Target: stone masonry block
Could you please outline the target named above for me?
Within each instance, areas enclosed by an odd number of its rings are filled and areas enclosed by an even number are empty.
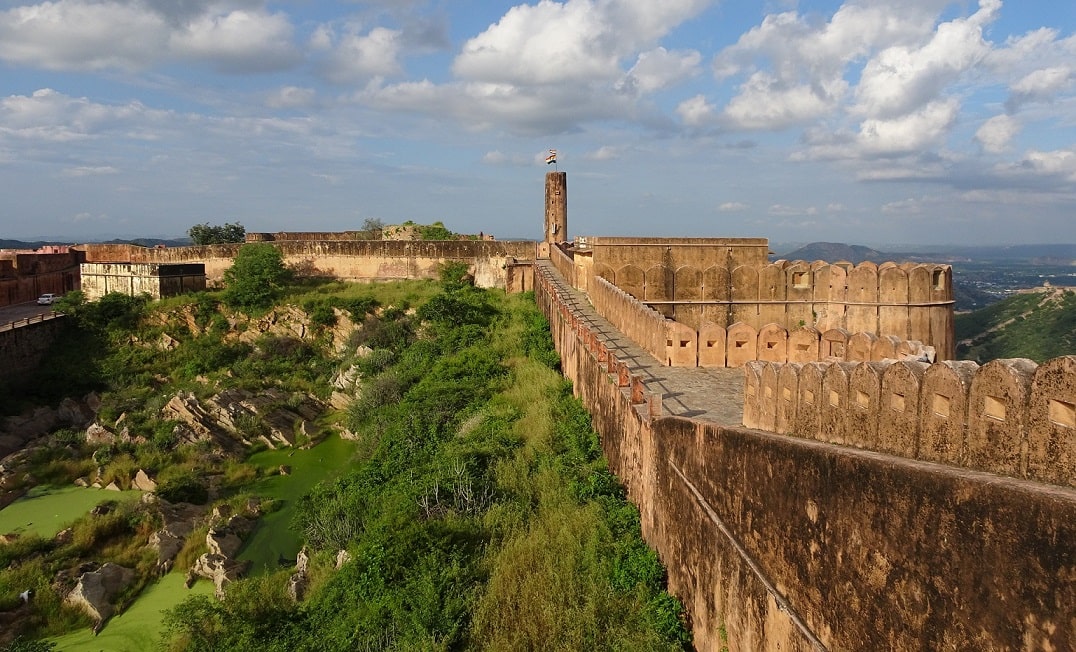
[[[966,438],[966,456],[962,466],[1012,477],[1024,477],[1027,452],[1027,411],[1032,379],[1037,366],[1033,361],[1018,358],[993,360],[982,366],[973,379],[969,397],[968,426]]]

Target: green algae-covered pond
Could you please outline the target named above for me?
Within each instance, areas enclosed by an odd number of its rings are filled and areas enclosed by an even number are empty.
[[[282,558],[292,563],[302,543],[299,533],[290,530],[297,500],[320,481],[334,478],[344,471],[351,462],[355,449],[354,443],[332,435],[311,449],[286,449],[256,453],[247,460],[262,469],[272,470],[284,465],[290,467],[290,475],[273,475],[261,478],[245,489],[250,493],[280,501],[280,509],[264,516],[244,544],[238,557],[252,562],[251,575],[276,570]],[[192,594],[213,595],[213,585],[201,579],[190,589],[184,588],[185,569],[177,569],[148,587],[125,612],[112,618],[97,637],[88,629],[51,639],[57,646],[57,650],[80,652],[139,652],[157,648],[164,614]],[[105,500],[137,500],[143,493],[139,491],[117,491],[72,487],[36,487],[0,512],[0,532],[13,532],[50,537]]]
[[[125,612],[110,619],[104,629],[96,637],[89,628],[51,639],[59,652],[140,652],[157,649],[165,611],[172,608],[191,595],[213,595],[214,588],[211,582],[199,581],[190,589],[184,588],[185,572],[175,570],[145,589],[138,598]]]
[[[39,486],[31,489],[23,496],[0,511],[0,533],[16,533],[22,535],[34,534],[46,538],[51,537],[104,501],[137,500],[143,493],[139,491],[116,491],[72,486],[62,487]]]
[[[302,544],[300,534],[290,529],[297,499],[306,493],[320,481],[333,479],[342,473],[351,462],[355,451],[355,443],[332,435],[311,449],[301,450],[290,449],[260,452],[250,457],[247,461],[265,470],[278,469],[282,464],[291,467],[289,476],[274,475],[260,479],[249,488],[250,493],[282,501],[282,508],[262,518],[238,555],[239,559],[252,561],[251,574],[277,570],[281,560],[293,562]]]

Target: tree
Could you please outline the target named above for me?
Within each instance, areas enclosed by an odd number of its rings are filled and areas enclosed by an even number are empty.
[[[383,236],[384,222],[377,218],[368,218],[364,220],[361,230],[366,233],[368,239],[375,240],[381,240]]]
[[[239,222],[220,225],[212,225],[205,223],[194,225],[188,230],[188,234],[195,245],[203,245],[233,243],[244,243],[246,233],[245,228]]]
[[[233,264],[224,274],[225,291],[223,299],[227,305],[242,309],[266,309],[274,304],[292,278],[292,273],[285,267],[281,251],[269,243],[252,243],[240,247]]]

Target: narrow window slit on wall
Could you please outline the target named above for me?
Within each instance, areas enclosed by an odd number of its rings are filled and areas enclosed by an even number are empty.
[[[766,344],[766,349],[771,350],[776,348],[778,343],[775,341],[767,341]]]
[[[764,388],[764,395],[766,399],[771,399],[773,395],[773,392],[772,387],[768,386]]]
[[[792,284],[794,288],[800,289],[809,288],[810,286],[810,280],[808,272],[793,272],[792,277]]]
[[[948,418],[950,415],[950,407],[951,399],[944,395],[935,393],[933,397],[932,406],[932,410],[934,414],[942,418]]]
[[[988,418],[1000,421],[1004,421],[1006,417],[1006,409],[1005,402],[999,398],[991,396],[985,396],[983,409],[984,415]]]
[[[680,348],[687,348],[691,341],[687,340],[680,340]]]
[[[865,409],[869,407],[870,403],[870,397],[868,393],[861,391],[857,390],[856,395],[856,403],[858,407]]]
[[[738,348],[744,348],[747,346],[748,342],[745,340],[736,340],[735,343],[735,347]]]
[[[840,396],[838,392],[834,391],[829,391],[829,402],[831,406],[838,407],[840,406]]]
[[[895,392],[891,394],[890,406],[893,411],[900,412],[905,412],[905,395]]]
[[[797,343],[796,346],[797,351],[803,352],[807,352],[810,348],[810,344],[801,343]]]
[[[713,348],[716,346],[717,342],[716,340],[707,340],[706,343],[706,347],[709,348]]]
[[[782,399],[788,402],[791,402],[792,398],[792,391],[788,388],[782,388]]]
[[[939,290],[943,289],[943,274],[942,270],[934,270],[932,273],[932,285],[934,290]]]
[[[809,390],[804,390],[804,402],[809,405],[813,405],[815,399],[814,394],[815,393]]]
[[[1052,423],[1061,427],[1076,428],[1076,404],[1057,400],[1049,400],[1049,418]]]

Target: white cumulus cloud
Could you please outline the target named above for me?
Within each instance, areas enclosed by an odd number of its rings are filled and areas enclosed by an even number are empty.
[[[1020,131],[1020,122],[1009,115],[1002,114],[988,120],[976,131],[975,138],[981,145],[985,151],[993,153],[1000,153],[1006,150],[1013,139]]]

